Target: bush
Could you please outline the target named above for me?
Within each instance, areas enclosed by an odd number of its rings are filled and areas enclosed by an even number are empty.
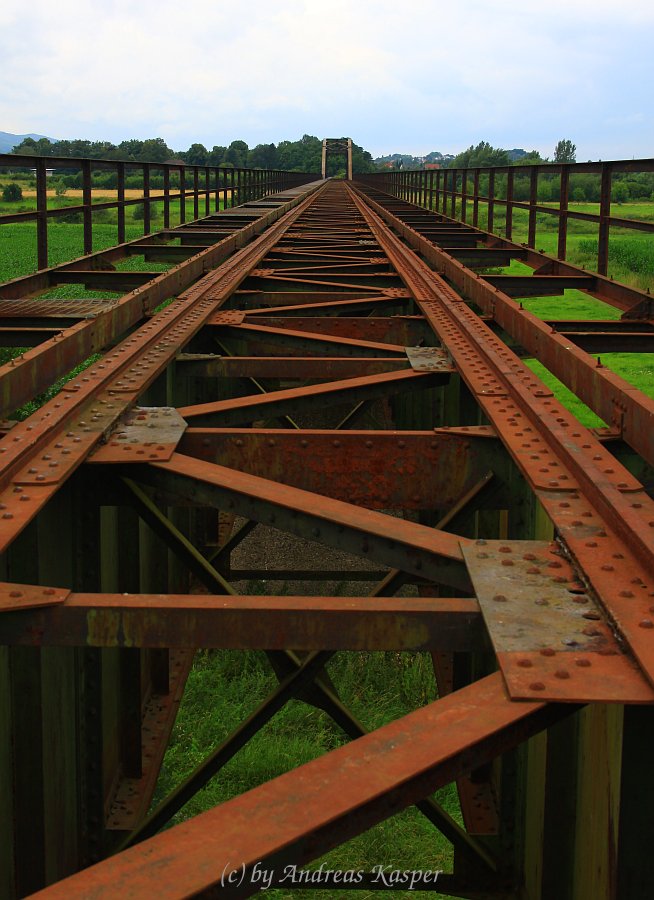
[[[133,206],[132,217],[133,219],[142,221],[145,217],[145,210],[144,203],[138,203]],[[150,212],[150,216],[151,220],[154,220],[161,216],[162,210],[155,205],[151,205]]]
[[[22,201],[23,196],[21,187],[15,183],[10,183],[3,188],[2,195],[3,202],[15,202]]]
[[[617,182],[612,185],[611,199],[620,205],[620,204],[629,200],[629,188],[625,182]]]
[[[82,213],[69,213],[61,216],[57,216],[56,223],[73,224],[79,224],[83,222],[83,217]]]

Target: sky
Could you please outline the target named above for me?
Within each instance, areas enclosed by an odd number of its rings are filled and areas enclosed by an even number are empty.
[[[650,96],[654,82],[654,3],[650,0],[513,0],[373,0],[184,0],[56,0],[2,0],[0,39],[0,131],[97,140],[161,137],[175,150],[184,150],[196,141],[210,147],[241,139],[251,146],[311,135],[322,137],[348,136],[375,156],[395,152],[423,155],[433,150],[454,154],[484,139],[496,147],[534,149],[551,158],[557,140],[567,138],[577,145],[577,160],[654,157],[654,113]]]

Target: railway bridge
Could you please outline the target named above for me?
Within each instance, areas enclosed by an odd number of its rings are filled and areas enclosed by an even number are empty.
[[[601,361],[610,352],[650,353],[654,334],[650,294],[610,278],[610,229],[654,227],[612,215],[611,184],[616,171],[654,171],[653,160],[470,171],[391,172],[332,181],[310,174],[142,163],[143,197],[126,197],[127,163],[26,158],[37,177],[36,209],[0,217],[0,229],[18,224],[34,236],[34,261],[0,287],[0,399],[3,419],[0,449],[0,896],[78,899],[246,896],[259,890],[251,873],[307,863],[413,804],[453,846],[453,865],[429,889],[451,897],[616,900],[651,897],[654,883],[651,835],[654,783],[649,768],[654,727],[654,504],[648,491],[654,460],[653,401]],[[151,807],[155,783],[197,649],[265,650],[279,685],[170,795]],[[348,739],[338,748],[172,828],[163,828],[290,699],[298,697],[328,713]],[[336,652],[389,651],[430,653],[439,697],[368,734],[343,703],[325,667]],[[593,272],[565,261],[569,221],[586,217],[598,226],[598,261]],[[46,167],[72,166],[83,173],[82,203],[60,211],[48,200]],[[569,182],[578,170],[594,175],[602,187],[597,214],[576,212],[568,203]],[[78,215],[82,255],[62,260],[52,225],[63,215]],[[587,428],[562,403],[553,379],[575,394],[604,424]],[[99,209],[116,210],[115,244],[98,248],[93,219]],[[95,201],[91,173],[113,167],[118,185],[115,200]],[[569,299],[569,316],[555,319],[529,310],[532,298]],[[431,796],[440,787],[455,782],[462,816],[457,822]],[[559,223],[556,253],[538,250],[540,216]],[[558,204],[538,204],[538,178],[557,178]],[[144,206],[143,235],[130,235],[126,211],[138,201]],[[606,315],[578,315],[579,300],[594,300]],[[301,568],[292,547],[308,548],[312,566]],[[528,178],[529,198],[518,199],[514,178]],[[364,872],[353,888],[372,888],[372,874]],[[526,222],[525,241],[516,240],[518,220]],[[543,382],[533,359],[554,377]],[[280,532],[291,554],[277,553]],[[266,585],[244,594],[242,583]]]

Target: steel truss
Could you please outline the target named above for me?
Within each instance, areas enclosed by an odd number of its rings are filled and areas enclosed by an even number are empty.
[[[45,898],[215,896],[228,867],[302,865],[413,803],[454,844],[454,870],[438,879],[437,891],[456,897],[628,898],[648,896],[652,866],[644,838],[651,789],[644,777],[646,737],[653,732],[654,506],[643,485],[650,473],[652,402],[519,306],[519,297],[559,292],[572,284],[611,303],[597,278],[552,270],[517,279],[474,272],[488,263],[488,236],[360,184],[328,182],[293,189],[242,210],[229,237],[217,216],[181,227],[182,237],[202,231],[208,249],[139,286],[84,264],[64,269],[63,280],[130,290],[109,308],[62,330],[60,301],[35,300],[36,281],[11,290],[28,330],[51,327],[56,334],[1,372],[5,415],[98,347],[108,350],[29,417],[10,426],[0,441],[0,529],[5,581],[0,591],[0,884],[6,897],[39,892]],[[205,648],[265,649],[280,680],[277,689],[155,811],[146,812],[194,649]],[[168,831],[159,830],[293,696],[323,708],[353,742]],[[336,650],[429,650],[437,676],[440,699],[368,735],[344,705],[323,667]],[[311,540],[317,547],[312,570],[233,568],[233,555],[243,541],[280,532]],[[588,431],[560,404],[511,347],[536,355],[611,425]],[[261,579],[316,583],[315,593],[256,596],[238,593],[233,583]],[[465,827],[456,824],[429,795],[456,780]],[[355,571],[334,571],[322,546],[365,560]],[[327,588],[336,579],[362,582],[364,596],[333,596]],[[503,262],[522,252],[508,242],[500,248]],[[247,879],[230,897],[256,892]],[[178,299],[153,315],[154,307],[172,293]]]

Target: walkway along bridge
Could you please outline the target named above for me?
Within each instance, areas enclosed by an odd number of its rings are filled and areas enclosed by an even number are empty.
[[[654,504],[646,489],[654,461],[653,401],[602,365],[598,352],[651,349],[652,311],[648,294],[564,262],[569,167],[548,167],[561,181],[560,225],[560,260],[536,250],[537,193],[526,202],[479,192],[486,173],[394,173],[328,182],[303,174],[145,165],[144,236],[126,242],[125,163],[24,159],[37,173],[37,210],[2,218],[35,222],[39,269],[0,286],[0,345],[24,348],[1,367],[0,512],[3,576],[0,588],[0,896],[71,898],[248,896],[251,867],[306,863],[413,803],[453,843],[454,865],[435,888],[456,898],[650,898],[654,877],[650,842],[654,788],[649,766],[654,726]],[[197,648],[265,649],[279,679],[278,688],[176,790],[149,813],[153,789],[194,653]],[[167,831],[161,828],[293,696],[326,710],[352,742]],[[430,651],[440,699],[365,735],[323,670],[335,651]],[[277,531],[314,542],[317,570],[250,570],[245,577],[317,585],[307,596],[237,594],[231,556],[244,539],[274,542]],[[48,222],[65,213],[48,207],[45,165],[81,166],[84,257],[49,268]],[[582,320],[545,322],[522,307],[523,298],[564,295],[573,289],[621,311],[619,320]],[[116,168],[118,222],[118,246],[93,250],[92,169]],[[535,356],[607,424],[594,430],[582,426],[522,360]],[[595,165],[602,187],[598,267],[610,226],[611,172],[654,169],[652,160]],[[465,828],[456,823],[430,796],[438,787],[457,783]],[[358,573],[320,569],[332,548],[367,561]],[[506,209],[503,236],[479,228],[479,206]],[[529,210],[529,241],[513,243],[510,216],[515,207]],[[362,596],[333,596],[333,582],[370,578]],[[151,232],[151,208],[162,204],[165,226]],[[164,192],[150,192],[151,169],[164,172]],[[171,209],[181,201],[181,222],[171,226]],[[525,265],[520,273],[504,271],[513,260]],[[233,869],[239,886],[221,881]]]

